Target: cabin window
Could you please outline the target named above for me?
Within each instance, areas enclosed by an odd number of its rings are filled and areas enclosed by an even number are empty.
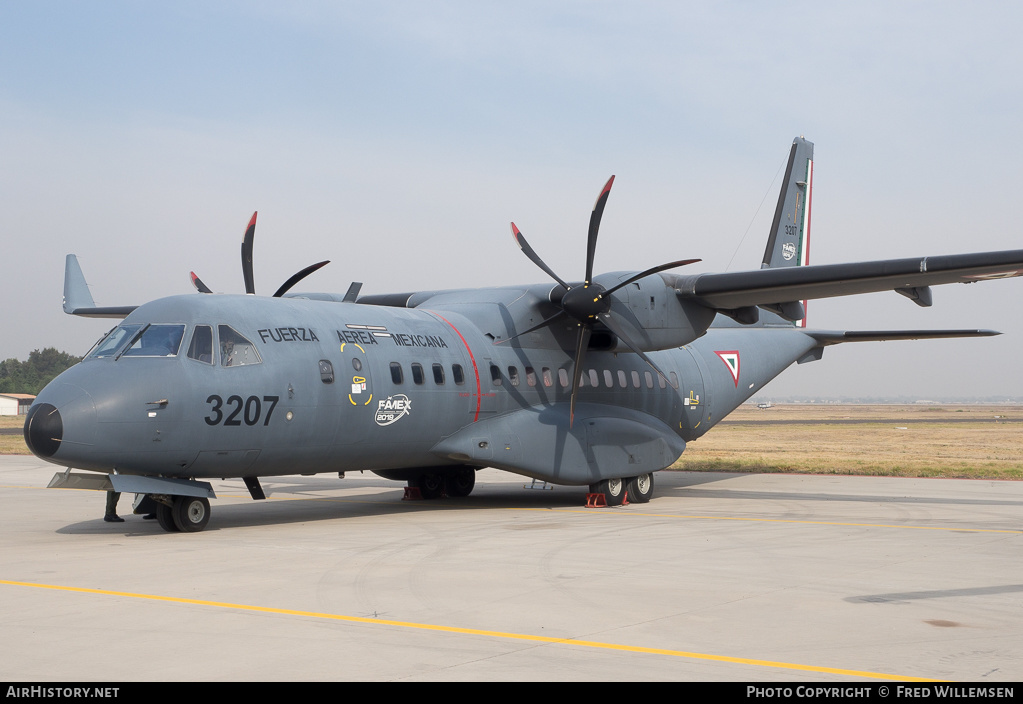
[[[594,369],[590,369],[588,372],[589,382],[591,386],[595,387],[599,387],[599,377],[597,371]]]
[[[443,385],[445,381],[444,369],[442,365],[438,363],[434,363],[432,366],[434,380],[437,385]]]
[[[549,387],[553,385],[553,378],[552,373],[550,368],[543,367],[542,370],[542,375],[543,383],[545,387]]]
[[[187,354],[188,358],[210,365],[214,364],[213,355],[213,340],[212,327],[205,325],[197,325],[194,329]]]
[[[633,370],[631,373],[631,378],[633,387],[638,389],[641,386],[640,381],[640,376],[638,371]]]
[[[508,376],[512,386],[517,386],[520,384],[520,380],[519,373],[517,367],[513,366],[508,366]]]
[[[562,388],[567,388],[569,384],[569,375],[567,369],[562,368],[558,370],[558,374],[559,382]]]
[[[622,388],[627,388],[628,384],[626,374],[624,370],[618,370],[617,373],[619,385]]]
[[[255,347],[250,341],[228,325],[218,325],[218,332],[221,349],[221,364],[226,367],[232,367],[259,364],[261,360]]]
[[[666,382],[665,377],[659,374],[658,376],[658,380],[659,388],[664,389],[666,388]]]
[[[461,385],[465,383],[464,374],[462,366],[459,364],[452,364],[452,372],[453,380],[456,385]]]
[[[613,376],[611,371],[606,369],[602,371],[606,388],[614,388],[614,383]]]
[[[501,386],[503,382],[500,369],[497,365],[491,364],[490,367],[490,372],[493,386]]]
[[[423,368],[421,364],[417,363],[413,363],[411,366],[412,376],[414,384],[418,385],[422,385],[425,380],[425,376]]]
[[[679,381],[676,372],[672,371],[670,374],[670,383],[674,389],[679,389]]]
[[[390,362],[390,370],[392,381],[395,385],[399,385],[403,383],[403,371],[400,363],[394,362]]]
[[[535,372],[533,368],[527,366],[525,370],[527,385],[531,387],[535,387],[537,383],[537,377]]]
[[[184,325],[169,325],[158,324],[146,326],[133,342],[128,349],[123,352],[121,356],[168,357],[177,355],[184,332]]]
[[[653,379],[652,375],[650,371],[644,371],[644,377],[647,389],[653,389]]]

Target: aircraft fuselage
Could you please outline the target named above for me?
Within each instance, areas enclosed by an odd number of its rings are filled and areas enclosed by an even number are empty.
[[[140,307],[122,322],[127,330],[179,329],[176,354],[157,356],[126,340],[98,357],[95,352],[52,382],[37,398],[36,408],[57,410],[49,425],[30,419],[25,435],[34,452],[62,466],[110,472],[184,478],[260,476],[365,470],[390,471],[459,465],[499,467],[559,483],[586,484],[626,473],[615,458],[600,455],[601,444],[621,448],[622,461],[651,472],[672,464],[686,445],[817,343],[790,327],[762,331],[754,348],[740,330],[715,330],[713,339],[650,354],[668,377],[665,381],[635,354],[591,350],[582,373],[578,418],[571,425],[563,411],[571,392],[571,358],[561,349],[498,344],[478,324],[455,310],[424,310],[294,299],[262,299],[251,296],[187,296],[163,298]],[[584,457],[582,469],[563,452],[566,442]],[[601,409],[634,415],[606,424]],[[665,443],[663,426],[644,433],[659,421],[677,438]],[[523,414],[530,420],[518,431],[513,414]],[[603,444],[607,432],[621,436]]]

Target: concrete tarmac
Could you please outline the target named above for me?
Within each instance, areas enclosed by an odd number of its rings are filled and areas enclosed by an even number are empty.
[[[919,678],[997,683],[1023,680],[1023,482],[659,472],[652,503],[586,510],[583,488],[523,489],[530,481],[495,470],[481,470],[473,496],[461,500],[402,501],[403,486],[369,475],[290,477],[263,481],[268,501],[251,501],[241,481],[218,481],[210,526],[196,534],[164,533],[155,522],[129,515],[132,495],[120,498],[125,524],[103,523],[104,493],[43,488],[57,468],[30,457],[0,456],[0,679],[8,681],[249,681],[272,680],[469,681],[520,680],[624,681],[675,680],[819,682]]]

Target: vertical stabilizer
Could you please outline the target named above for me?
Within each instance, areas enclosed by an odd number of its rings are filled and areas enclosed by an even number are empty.
[[[76,309],[94,308],[95,305],[77,258],[74,254],[67,254],[66,261],[64,287],[63,308],[65,313],[73,314]]]
[[[809,261],[809,242],[811,215],[813,164],[813,144],[799,136],[793,142],[763,261],[762,268],[780,268],[807,265]],[[805,328],[806,317],[802,317],[796,324]],[[804,312],[807,302],[802,301]]]

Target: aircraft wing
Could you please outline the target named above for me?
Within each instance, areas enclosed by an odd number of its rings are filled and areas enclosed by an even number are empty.
[[[732,273],[712,273],[676,277],[675,286],[678,298],[693,300],[714,309],[731,310],[752,306],[768,306],[809,299],[823,298],[891,290],[896,290],[923,305],[931,304],[927,286],[951,283],[972,283],[982,280],[1023,276],[1023,250],[1004,251],[827,265],[814,265],[786,268],[774,268]]]

